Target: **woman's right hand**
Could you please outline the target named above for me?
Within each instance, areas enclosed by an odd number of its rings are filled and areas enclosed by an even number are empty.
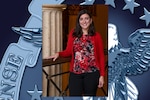
[[[59,56],[59,53],[55,53],[54,55],[44,58],[47,59],[53,59],[54,62]]]

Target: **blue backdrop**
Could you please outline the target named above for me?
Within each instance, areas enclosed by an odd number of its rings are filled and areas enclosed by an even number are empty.
[[[11,43],[17,43],[20,36],[13,31],[12,31],[11,27],[14,26],[20,27],[21,25],[23,28],[31,15],[28,10],[28,7],[32,0],[4,0],[0,5],[1,16],[0,17],[0,47],[1,45],[0,52],[0,59],[1,63],[4,55],[7,48]],[[145,7],[149,13],[150,11],[150,0],[135,0],[135,2],[139,4],[139,6],[134,8],[134,12],[132,14],[129,9],[123,10],[123,8],[126,4],[124,0],[115,0],[114,2],[115,6],[110,5],[112,4],[107,5],[109,6],[109,17],[108,22],[111,23],[115,24],[117,27],[118,32],[119,40],[123,47],[129,47],[128,42],[128,36],[136,30],[138,29],[145,28],[150,28],[150,24],[146,25],[145,21],[140,19],[140,17],[144,15],[144,9]],[[55,98],[49,97],[41,97],[42,85],[42,66],[41,51],[38,58],[37,63],[34,68],[25,67],[27,68],[25,68],[21,83],[21,86],[19,94],[19,100],[34,100],[34,96],[30,94],[34,93],[35,89],[36,89],[35,86],[37,86],[38,91],[37,91],[40,96],[39,100],[52,100]],[[150,86],[149,84],[150,80],[148,76],[150,76],[150,69],[149,71],[142,73],[144,74],[133,76],[129,76],[129,77],[133,82],[136,86],[139,92],[139,100],[148,100],[150,92]],[[83,0],[65,0],[61,3],[68,4],[79,4],[85,1]],[[104,2],[108,0],[95,0],[94,4],[104,4],[106,3]],[[65,100],[80,100],[83,98],[79,97],[76,97],[72,98],[66,97]],[[37,0],[33,0],[37,2],[39,1]],[[1,97],[3,95],[0,95],[0,99]]]

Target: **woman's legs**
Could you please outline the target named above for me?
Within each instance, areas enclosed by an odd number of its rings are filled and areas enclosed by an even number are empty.
[[[97,88],[99,81],[99,76],[100,78],[99,71],[97,71],[95,72],[90,73],[78,74],[70,73],[69,82],[69,88],[70,96],[82,96],[82,94],[86,96],[96,96]]]
[[[83,78],[81,74],[78,74],[70,73],[69,80],[69,95],[72,96],[82,96],[83,90]]]
[[[84,95],[87,96],[96,96],[97,88],[98,88],[99,80],[100,74],[99,76],[99,71],[95,71],[97,72],[87,73],[85,74],[84,81]]]

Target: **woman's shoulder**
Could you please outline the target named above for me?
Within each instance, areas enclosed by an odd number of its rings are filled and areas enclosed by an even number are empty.
[[[102,40],[102,36],[101,36],[100,32],[95,32],[94,38],[97,40]]]
[[[69,32],[68,30],[69,34],[67,35],[71,36],[73,34],[74,30],[72,28]]]
[[[69,32],[68,37],[73,38],[74,29],[71,29]]]
[[[74,32],[74,28],[69,31],[72,33]]]
[[[96,37],[100,36],[101,38],[101,34],[99,32],[95,32],[95,36],[98,36]]]

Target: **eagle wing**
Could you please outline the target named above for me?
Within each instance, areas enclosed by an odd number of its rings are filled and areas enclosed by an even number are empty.
[[[149,69],[150,65],[150,29],[140,29],[138,30],[137,30],[133,33],[130,35],[128,39],[130,48],[121,48],[118,50],[109,54],[109,58],[108,75],[109,87],[112,87],[113,85],[115,93],[113,93],[114,99],[117,100],[126,100],[130,98],[131,100],[131,97],[134,100],[138,99],[133,97],[137,97],[138,93],[139,92],[135,92],[136,88],[132,89],[134,86],[130,84],[131,82],[130,80],[125,77],[129,75],[134,75],[141,74]]]
[[[136,31],[130,35],[128,39],[130,48],[129,57],[128,57],[129,59],[127,60],[130,60],[128,64],[125,69],[126,69],[126,74],[129,75],[134,75],[141,74],[149,69],[150,65],[150,29],[140,29]]]

